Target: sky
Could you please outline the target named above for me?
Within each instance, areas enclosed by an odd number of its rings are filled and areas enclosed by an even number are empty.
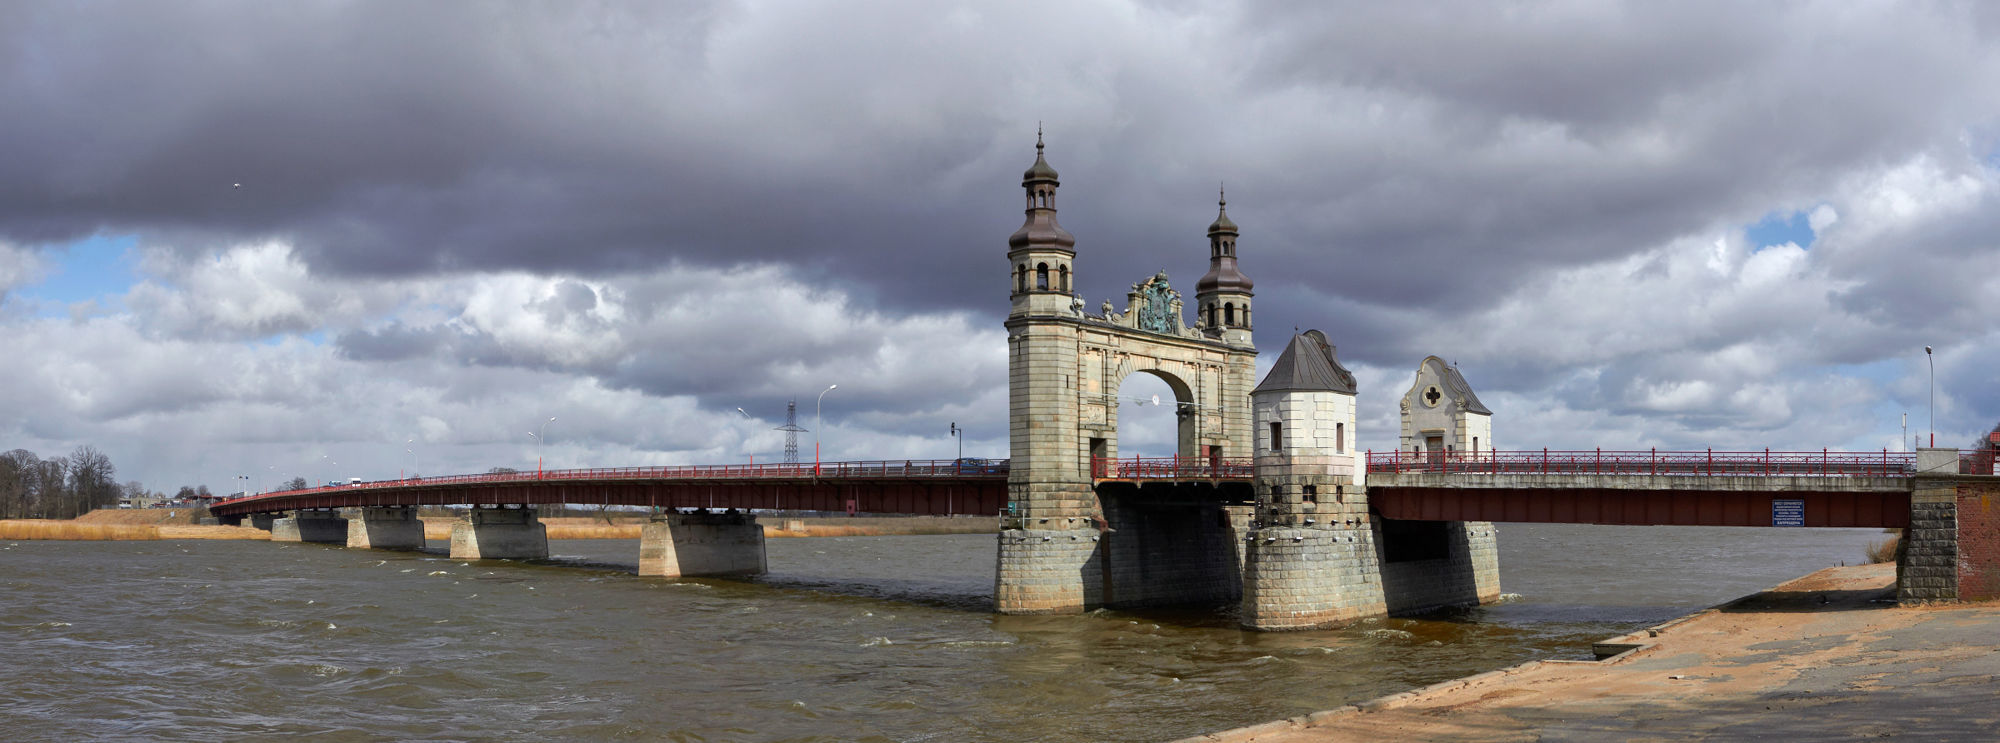
[[[798,401],[801,449],[839,460],[1006,456],[1007,237],[1022,223],[1020,182],[1040,127],[1061,180],[1059,221],[1077,237],[1076,286],[1090,309],[1163,269],[1191,300],[1222,184],[1254,291],[1261,374],[1296,329],[1322,329],[1360,381],[1360,446],[1393,448],[1398,401],[1426,355],[1454,362],[1491,410],[1498,449],[1905,450],[1909,433],[1965,447],[2000,419],[2000,9],[1981,3],[919,2],[850,3],[14,2],[0,10],[0,369],[0,447],[53,456],[89,443],[150,488],[264,489],[284,480],[482,472],[493,467],[606,467],[782,461],[786,401]],[[1168,388],[1142,373],[1121,388],[1123,453],[1169,454],[1171,408],[1135,404]]]

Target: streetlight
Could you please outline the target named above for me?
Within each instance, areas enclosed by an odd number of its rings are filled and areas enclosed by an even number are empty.
[[[406,441],[409,446],[405,451],[412,456],[412,464],[409,477],[414,479],[418,474],[418,456],[413,447],[414,439],[412,438]]]
[[[1924,348],[1929,366],[1929,408],[1930,427],[1929,438],[1931,447],[1935,448],[1935,367],[1933,349],[1927,344]]]
[[[262,492],[270,492],[265,486],[262,476],[260,476],[259,489]],[[267,473],[275,471],[275,465],[267,465]]]
[[[546,427],[548,423],[556,420],[556,416],[552,416],[542,423],[540,427],[541,431],[539,434],[535,432],[529,432],[530,436],[535,438],[538,442],[542,453],[538,453],[537,475],[537,479],[541,479],[543,471],[543,456],[546,450]]]
[[[332,481],[326,477],[327,465],[330,461],[337,469],[337,463],[330,460],[330,455],[323,455],[320,459],[320,467],[322,478],[322,486]]]
[[[820,474],[820,458],[821,454],[819,429],[821,428],[821,403],[825,394],[837,388],[837,384],[833,384],[820,393],[816,399],[815,408],[815,478]]]

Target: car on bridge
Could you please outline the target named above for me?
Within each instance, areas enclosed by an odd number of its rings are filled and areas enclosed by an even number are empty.
[[[999,474],[1007,472],[1007,468],[1005,464],[988,459],[967,457],[955,460],[956,468],[959,474]]]

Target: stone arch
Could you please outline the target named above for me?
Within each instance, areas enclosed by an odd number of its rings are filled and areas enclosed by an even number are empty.
[[[1126,384],[1134,375],[1145,375],[1165,383],[1173,395],[1172,401],[1162,400],[1162,406],[1170,406],[1175,422],[1175,455],[1192,458],[1200,454],[1198,442],[1198,419],[1194,412],[1199,404],[1196,398],[1194,388],[1173,369],[1164,368],[1156,364],[1137,366],[1129,359],[1120,366],[1124,373],[1111,378],[1110,396],[1117,404],[1113,406],[1119,411],[1137,402],[1121,396]],[[1121,412],[1113,415],[1108,432],[1112,451],[1122,451],[1124,447],[1117,445],[1123,417]]]

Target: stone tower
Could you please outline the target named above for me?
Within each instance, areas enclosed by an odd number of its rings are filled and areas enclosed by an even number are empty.
[[[1419,366],[1413,384],[1401,400],[1401,451],[1407,455],[1423,456],[1442,461],[1455,455],[1473,455],[1494,450],[1491,432],[1491,411],[1481,403],[1457,368],[1434,356],[1429,356]]]
[[[1197,303],[1198,323],[1209,335],[1237,345],[1250,345],[1252,336],[1251,305],[1253,282],[1238,270],[1236,252],[1238,228],[1226,214],[1226,194],[1219,194],[1218,217],[1208,228],[1210,251],[1210,269],[1197,283]]]
[[[1255,461],[1256,525],[1246,538],[1241,622],[1260,631],[1311,629],[1387,612],[1365,486],[1365,460],[1355,453],[1356,379],[1337,361],[1335,350],[1323,334],[1314,329],[1295,336],[1251,396],[1258,440]]]
[[[1022,185],[1026,192],[1026,221],[1010,238],[1008,255],[1012,268],[1011,318],[1035,316],[1073,316],[1071,288],[1075,238],[1057,223],[1055,197],[1059,186],[1058,173],[1046,162],[1041,134],[1038,130],[1036,162],[1024,173]]]
[[[1133,286],[1125,312],[1114,312],[1108,300],[1099,313],[1087,313],[1074,291],[1075,239],[1056,222],[1057,173],[1048,163],[1039,133],[1036,161],[1023,175],[1027,219],[1008,241],[1010,310],[1006,323],[1009,346],[1010,457],[1007,510],[1002,519],[995,584],[996,610],[1011,614],[1074,613],[1098,607],[1236,600],[1240,595],[1236,545],[1224,507],[1250,499],[1242,483],[1218,483],[1198,465],[1220,467],[1224,459],[1249,455],[1252,437],[1248,401],[1256,360],[1247,310],[1218,332],[1184,324],[1181,299],[1163,271]],[[1147,374],[1165,382],[1174,395],[1177,461],[1187,463],[1187,477],[1125,476],[1116,471],[1120,387],[1133,374]],[[1210,228],[1213,293],[1226,307],[1247,307],[1250,284],[1234,267],[1235,226],[1223,216]],[[1227,238],[1227,256],[1212,246]]]

